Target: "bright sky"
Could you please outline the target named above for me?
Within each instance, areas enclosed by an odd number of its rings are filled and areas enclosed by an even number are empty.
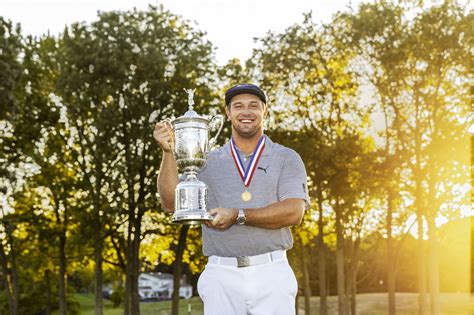
[[[66,25],[79,21],[91,22],[97,19],[97,11],[124,10],[129,10],[135,7],[139,9],[146,9],[149,4],[163,4],[165,8],[191,21],[195,21],[200,30],[207,32],[209,40],[217,47],[216,56],[218,63],[222,65],[229,59],[235,57],[245,60],[251,56],[252,48],[256,47],[253,38],[262,37],[270,30],[275,31],[282,31],[289,26],[303,20],[303,13],[312,10],[315,21],[328,21],[335,12],[342,10],[347,10],[351,2],[355,10],[362,0],[292,0],[288,1],[276,0],[132,0],[10,0],[1,0],[0,5],[0,15],[16,23],[20,23],[24,33],[38,35],[45,34],[48,30],[54,35],[62,31]]]

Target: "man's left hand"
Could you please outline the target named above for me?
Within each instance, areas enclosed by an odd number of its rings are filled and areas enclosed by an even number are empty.
[[[214,217],[213,221],[210,221],[205,223],[208,227],[213,228],[219,230],[225,230],[229,228],[235,223],[238,215],[238,209],[232,208],[214,208],[209,211]]]

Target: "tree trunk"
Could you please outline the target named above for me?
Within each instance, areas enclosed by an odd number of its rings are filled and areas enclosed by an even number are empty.
[[[19,293],[18,272],[16,262],[16,247],[13,240],[12,231],[10,226],[6,226],[5,230],[10,243],[10,263],[11,281],[11,285],[13,297],[13,310],[12,315],[19,315]]]
[[[436,315],[441,314],[440,297],[439,263],[438,256],[438,243],[435,220],[439,210],[440,205],[437,196],[436,183],[441,180],[440,176],[442,163],[435,152],[428,153],[429,159],[428,168],[430,173],[428,176],[428,188],[429,194],[427,206],[428,245],[428,256],[429,261],[428,266],[429,276],[429,286],[430,298],[431,314]],[[438,81],[436,87],[435,97],[433,97],[432,121],[434,129],[432,136],[432,144],[439,143],[445,130],[441,129],[441,124],[444,119],[438,115],[438,109],[442,108],[442,103],[437,97],[440,92],[441,82],[443,79],[443,75],[440,69],[438,69]]]
[[[352,257],[349,266],[348,271],[346,275],[346,279],[347,283],[346,288],[346,294],[348,302],[349,308],[348,314],[355,315],[356,315],[356,282],[357,272],[355,264],[356,266],[356,262],[355,260],[354,262]]]
[[[95,298],[95,315],[103,315],[103,300],[102,296],[103,286],[103,274],[102,265],[103,261],[102,254],[102,241],[100,237],[96,239],[96,243],[94,247],[94,251],[95,269],[94,268],[95,276],[95,288],[94,292]]]
[[[59,306],[60,310],[59,311],[60,315],[67,315],[67,306],[66,293],[67,289],[66,282],[66,256],[65,252],[66,240],[66,232],[64,229],[61,233],[59,240],[59,297]]]
[[[427,287],[426,280],[427,276],[426,271],[426,254],[424,242],[423,237],[423,216],[421,207],[421,203],[422,202],[418,201],[419,197],[418,195],[416,200],[417,208],[417,220],[418,242],[418,279],[419,301],[419,314],[423,315],[427,314],[426,304],[427,298]],[[417,185],[417,191],[422,188]]]
[[[352,274],[350,291],[351,293],[351,299],[350,303],[351,307],[351,311],[352,315],[355,315],[357,310],[356,306],[357,300],[356,301],[357,293],[357,280],[358,266],[359,254],[361,239],[360,234],[359,234],[356,239],[354,244],[353,251],[352,260],[351,258],[352,266]]]
[[[337,281],[338,303],[338,315],[346,315],[346,305],[345,286],[344,263],[344,239],[342,227],[342,215],[340,212],[338,201],[336,200],[335,210],[336,214],[336,230],[337,240],[336,251],[337,273]]]
[[[124,315],[131,315],[130,311],[131,305],[130,301],[131,299],[131,282],[129,278],[130,270],[131,266],[130,255],[130,251],[127,246],[125,250],[126,252],[126,259],[125,274],[125,278],[124,299]],[[130,243],[129,241],[126,243]]]
[[[395,304],[396,306],[395,293],[395,288],[396,290],[395,281],[395,264],[394,266],[395,259],[394,252],[392,231],[393,217],[393,194],[389,189],[388,193],[387,216],[387,275],[388,297],[388,315],[395,315],[396,311]]]
[[[141,226],[142,218],[147,209],[144,207],[145,189],[146,185],[144,180],[147,178],[146,171],[146,160],[147,150],[143,150],[142,155],[142,160],[140,165],[139,178],[138,182],[139,186],[138,196],[136,196],[135,185],[138,183],[134,180],[136,175],[133,166],[133,162],[132,153],[129,147],[132,147],[127,129],[124,132],[126,145],[125,154],[128,178],[127,183],[129,196],[128,201],[128,220],[129,224],[127,236],[127,243],[126,250],[127,254],[126,285],[125,315],[140,315],[140,299],[138,281],[140,273],[140,261],[139,252],[141,240]],[[129,116],[127,111],[126,116]]]
[[[51,271],[48,269],[46,269],[44,277],[45,275],[46,289],[46,294],[47,304],[46,311],[46,315],[51,315],[52,313],[52,302],[51,283],[51,279],[50,281],[51,276],[50,275]]]
[[[428,215],[427,219],[428,223],[428,233],[429,241],[428,239],[429,253],[429,283],[430,297],[431,315],[437,315],[441,314],[440,304],[439,281],[438,252],[437,254],[437,242],[435,220],[434,216]]]
[[[299,239],[300,255],[301,266],[303,275],[303,287],[305,306],[305,315],[310,315],[311,313],[310,299],[311,295],[310,283],[309,278],[309,274],[307,264],[307,258],[305,252],[305,248],[301,239]]]
[[[180,285],[182,270],[182,258],[186,245],[186,238],[189,227],[189,225],[183,225],[181,228],[179,237],[178,246],[176,250],[176,254],[174,268],[173,283],[172,306],[172,315],[179,315],[179,300],[180,298],[179,293]]]
[[[102,255],[103,247],[101,213],[100,215],[101,207],[101,186],[103,174],[102,173],[102,162],[100,157],[96,157],[95,176],[95,184],[93,193],[94,221],[93,223],[95,228],[94,235],[94,252],[95,270],[94,268],[95,278],[94,294],[95,296],[95,315],[103,315],[103,259]]]
[[[327,315],[328,310],[327,305],[326,275],[326,252],[324,242],[324,230],[323,209],[322,205],[323,201],[322,192],[322,186],[321,182],[318,182],[317,187],[317,199],[319,216],[318,221],[318,251],[319,256],[318,263],[319,287],[320,305],[320,315]]]
[[[416,196],[417,220],[418,242],[418,279],[419,301],[419,314],[423,315],[427,314],[427,287],[426,280],[427,276],[426,269],[426,253],[425,246],[423,238],[424,231],[423,226],[423,216],[421,196],[421,180],[417,178],[416,183]]]
[[[329,297],[331,294],[331,281],[330,277],[326,277],[326,286]]]
[[[356,299],[357,295],[357,270],[355,267],[352,273],[351,288],[351,305],[350,303],[351,309],[351,313],[352,315],[356,315],[357,309],[356,310],[357,303]]]
[[[129,205],[129,212],[128,216],[129,216],[128,222],[127,239],[125,248],[126,254],[126,263],[125,286],[125,298],[124,304],[125,306],[124,311],[124,315],[134,315],[132,311],[132,307],[133,294],[132,285],[133,281],[132,276],[132,271],[134,268],[133,253],[133,238],[134,216],[133,205]]]
[[[101,234],[101,228],[99,212],[98,205],[95,205],[95,219],[94,217],[95,230],[94,239],[95,237],[94,250],[94,263],[95,261],[94,272],[95,279],[94,281],[95,311],[95,315],[103,315],[103,299],[102,295],[103,287],[103,268],[102,270],[103,259],[102,254],[103,246]]]
[[[427,276],[426,269],[426,256],[425,243],[423,239],[424,232],[423,225],[423,215],[421,195],[421,181],[418,177],[416,180],[416,196],[415,202],[417,210],[416,216],[417,216],[418,247],[418,287],[419,295],[418,299],[419,305],[419,314],[423,315],[427,314],[427,287],[426,280]]]
[[[131,306],[130,304],[131,315],[140,315],[140,300],[138,284],[138,280],[140,272],[140,265],[139,252],[141,232],[141,218],[139,217],[135,220],[134,225],[133,238],[131,244],[131,255],[130,260],[131,264],[130,273],[129,279],[130,279],[130,298]]]
[[[431,315],[437,315],[441,314],[439,280],[439,268],[438,253],[437,249],[438,243],[436,229],[435,219],[438,211],[439,205],[436,200],[435,178],[437,173],[435,169],[430,169],[433,173],[428,183],[429,193],[426,221],[427,219],[428,235],[428,256],[429,286]]]
[[[7,300],[9,306],[10,314],[14,314],[14,299],[12,290],[11,279],[10,271],[8,267],[7,259],[3,244],[0,241],[0,265],[3,275],[3,279]]]
[[[353,240],[351,239],[346,239],[345,241],[346,245],[344,255],[345,253],[345,304],[347,308],[346,314],[351,314],[350,304],[351,298],[352,279],[353,279],[352,275],[353,271],[352,264],[353,266]]]
[[[55,209],[56,223],[58,227],[59,231],[59,293],[59,315],[67,315],[67,302],[66,298],[67,294],[67,284],[66,267],[67,263],[66,258],[66,244],[67,216],[67,207],[66,200],[64,200],[64,205],[65,209],[64,211],[63,218],[61,218],[60,205],[61,201],[55,197],[54,199],[56,204]]]
[[[132,276],[131,276],[133,268],[132,251],[132,226],[133,228],[132,218],[129,217],[128,231],[127,236],[127,240],[125,249],[126,253],[126,260],[125,283],[125,292],[124,311],[124,315],[133,315],[132,310]]]
[[[126,269],[125,308],[124,315],[140,315],[140,299],[138,282],[140,274],[140,261],[139,252],[141,240],[141,227],[142,217],[145,212],[145,210],[141,204],[138,207],[138,211],[136,211],[137,208],[136,203],[133,199],[130,199],[129,204],[129,224],[126,251],[127,262]],[[133,192],[133,185],[129,185],[131,195]],[[136,202],[141,202],[140,196]],[[143,182],[140,187],[144,187]],[[141,192],[139,195],[142,196]]]
[[[427,276],[426,271],[426,252],[423,237],[424,232],[423,227],[423,218],[424,214],[423,207],[424,206],[423,199],[422,175],[421,173],[422,169],[421,164],[422,155],[421,150],[421,143],[422,141],[420,133],[420,106],[418,97],[415,95],[415,120],[416,118],[414,134],[415,146],[415,163],[414,167],[415,193],[415,203],[417,220],[418,242],[418,278],[419,300],[419,314],[423,315],[427,314],[426,302],[427,300],[427,287],[426,280]]]
[[[358,238],[354,241],[352,240],[348,240],[349,245],[347,248],[346,257],[348,261],[347,266],[345,277],[346,277],[346,307],[349,307],[346,311],[347,314],[356,315],[356,291],[357,263],[358,259],[357,254],[357,248],[360,243],[360,238]]]

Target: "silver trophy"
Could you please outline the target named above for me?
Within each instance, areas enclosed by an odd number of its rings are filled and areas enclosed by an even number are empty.
[[[174,128],[175,136],[174,153],[179,171],[184,173],[186,179],[178,184],[175,191],[175,212],[172,217],[172,222],[182,224],[195,224],[204,221],[210,221],[214,219],[211,214],[207,212],[207,188],[205,184],[197,179],[197,173],[206,163],[208,154],[215,142],[223,127],[224,120],[222,115],[217,115],[210,120],[197,114],[193,109],[194,101],[193,99],[195,90],[185,89],[188,94],[188,100],[189,110],[182,116],[171,122]],[[211,128],[216,122],[220,125],[214,128],[218,130],[213,139],[209,140],[209,132]]]

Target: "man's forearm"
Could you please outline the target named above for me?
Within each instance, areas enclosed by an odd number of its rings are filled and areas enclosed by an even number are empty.
[[[158,193],[159,193],[162,206],[167,212],[174,212],[175,194],[175,189],[179,181],[178,172],[177,168],[176,161],[173,154],[164,152],[163,155],[159,173],[158,178]]]
[[[245,209],[246,219],[246,225],[270,229],[276,229],[287,226],[300,225],[304,212],[305,206],[305,202],[303,199],[291,198],[270,205],[266,207],[255,209]]]

